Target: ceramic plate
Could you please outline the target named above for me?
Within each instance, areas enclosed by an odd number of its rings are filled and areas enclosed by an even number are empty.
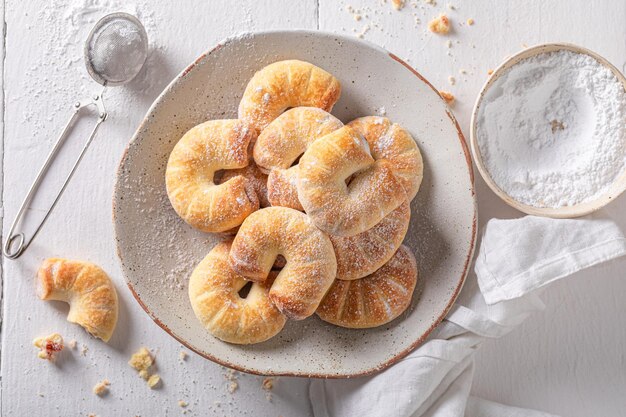
[[[378,47],[350,37],[309,31],[276,31],[229,38],[200,57],[177,77],[154,103],[129,145],[120,163],[113,201],[114,224],[119,257],[128,286],[145,311],[168,333],[190,349],[211,360],[242,371],[266,375],[290,375],[324,377],[346,377],[363,375],[382,370],[415,349],[444,318],[463,285],[473,251],[476,232],[476,209],[470,155],[456,121],[434,88],[414,70],[397,57]],[[411,225],[404,243],[415,252],[419,267],[419,283],[410,308],[396,320],[378,328],[366,330],[343,329],[323,322],[314,316],[302,321],[290,321],[280,334],[266,342],[248,346],[227,344],[212,337],[194,316],[187,294],[188,277],[195,266],[218,241],[218,237],[196,231],[178,218],[167,199],[164,177],[167,158],[178,139],[191,127],[209,119],[236,118],[238,103],[248,81],[257,70],[276,60],[301,59],[316,64],[338,77],[342,85],[342,96],[332,112],[344,122],[385,109],[388,117],[408,129],[416,140],[424,157],[424,181],[412,205]]]

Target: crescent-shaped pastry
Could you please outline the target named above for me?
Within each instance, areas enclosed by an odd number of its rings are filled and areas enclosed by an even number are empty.
[[[236,176],[219,185],[214,184],[214,176],[217,171],[244,168],[249,164],[248,145],[255,137],[253,129],[240,120],[212,120],[196,126],[188,131],[175,146],[169,157],[166,172],[166,184],[168,196],[174,209],[183,220],[193,227],[206,232],[224,232],[237,226],[252,212],[259,208],[259,200],[252,184],[244,175]]]
[[[282,113],[289,108],[302,106],[317,107],[329,112],[340,96],[341,88],[339,81],[328,72],[310,63],[297,60],[286,60],[273,63],[259,70],[248,83],[239,106],[239,118],[247,122],[260,134],[265,127]]]
[[[229,264],[228,257],[232,241],[217,244],[194,270],[190,278],[189,287],[189,296],[194,313],[208,331],[219,339],[230,343],[241,344],[247,344],[258,343],[269,339],[279,333],[286,323],[286,318],[271,302],[269,296],[269,289],[272,282],[272,275],[264,282],[251,284],[249,291],[245,296],[240,295],[241,290],[250,282],[232,270]]]
[[[354,120],[347,124],[362,135],[368,142],[372,156],[377,160],[387,160],[393,168],[393,173],[402,183],[410,202],[418,192],[423,176],[423,162],[421,153],[414,139],[406,130],[396,123],[392,123],[388,118],[376,116],[366,116]]]
[[[305,214],[289,208],[281,207],[270,207],[252,213],[241,226],[233,242],[230,253],[230,263],[234,271],[252,281],[259,282],[265,281],[278,255],[282,255],[286,261],[284,268],[279,272],[269,291],[269,297],[282,313],[291,318],[298,320],[303,319],[313,314],[335,277],[337,264],[332,244],[328,236],[317,228]]]
[[[337,279],[350,280],[362,278],[373,273],[384,265],[396,252],[402,243],[407,232],[409,225],[411,212],[409,203],[406,201],[386,216],[372,228],[354,236],[342,237],[330,235],[337,259]]]
[[[370,229],[407,199],[403,184],[394,174],[394,166],[386,159],[377,160],[372,157],[367,141],[351,127],[345,126],[312,143],[300,159],[297,188],[300,202],[317,227],[331,235],[346,236],[353,236]]]
[[[58,258],[49,258],[44,261],[38,271],[36,281],[37,294],[41,300],[57,300],[67,302],[70,307],[67,320],[80,325],[92,335],[101,339],[106,342],[110,339],[116,326],[118,315],[118,297],[114,286],[108,275],[98,266],[88,262],[70,260]]]
[[[348,281],[336,279],[315,313],[323,320],[341,327],[354,328],[370,328],[379,326],[387,323],[398,317],[410,304],[417,281],[417,267],[415,257],[406,246],[402,245],[393,257],[382,267],[371,275],[360,279]]]
[[[269,124],[262,132],[255,143],[253,152],[254,160],[261,169],[269,173],[267,187],[269,200],[272,206],[282,206],[304,211],[298,199],[296,186],[298,171],[298,160],[312,142],[321,137],[342,127],[343,123],[329,113],[321,109],[312,107],[296,107],[285,112]]]

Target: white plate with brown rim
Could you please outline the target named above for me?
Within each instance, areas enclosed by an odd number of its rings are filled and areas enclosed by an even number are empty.
[[[513,67],[522,61],[540,54],[565,50],[590,56],[609,69],[626,89],[626,78],[619,70],[603,57],[592,51],[576,45],[565,43],[542,44],[525,49],[509,58],[495,70],[482,88],[475,103],[471,119],[470,140],[473,158],[479,172],[492,191],[506,203],[512,207],[526,214],[556,218],[570,218],[579,217],[593,212],[603,207],[615,199],[626,190],[626,170],[616,179],[604,194],[593,200],[569,206],[555,207],[542,207],[534,206],[520,202],[500,188],[493,179],[482,158],[477,136],[477,127],[481,105],[485,96],[496,80],[506,73]]]
[[[256,374],[322,377],[351,377],[375,373],[396,362],[421,344],[446,315],[459,293],[468,271],[476,236],[476,209],[472,169],[468,150],[457,122],[434,88],[413,69],[397,57],[374,45],[346,36],[310,31],[272,31],[229,38],[201,56],[172,81],[151,107],[124,154],[119,167],[113,199],[113,217],[118,254],[128,286],[139,303],[155,322],[181,343],[202,356],[229,367]],[[225,343],[211,336],[194,316],[187,294],[188,277],[195,266],[221,237],[194,230],[179,219],[170,205],[166,194],[164,176],[167,159],[175,143],[190,127],[209,119],[236,118],[238,103],[248,81],[257,70],[268,64],[283,59],[299,59],[311,62],[334,74],[342,82],[342,96],[332,112],[345,122],[359,116],[374,114],[377,108],[385,107],[389,118],[407,128],[416,140],[424,157],[424,181],[412,205],[411,224],[405,242],[415,253],[419,267],[418,287],[408,310],[393,322],[377,328],[365,330],[344,329],[323,322],[314,316],[302,321],[290,321],[276,337],[259,344],[242,346]]]

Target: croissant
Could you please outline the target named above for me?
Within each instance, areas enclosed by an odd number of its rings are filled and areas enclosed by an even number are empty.
[[[421,153],[414,139],[406,130],[396,123],[392,123],[388,118],[375,116],[366,116],[354,120],[347,124],[365,137],[370,147],[371,153],[374,159],[379,160],[383,159],[389,162],[393,168],[393,174],[402,183],[410,202],[418,192],[423,176],[423,162]]]
[[[265,282],[252,284],[248,293],[245,297],[239,294],[249,282],[232,270],[228,261],[228,256],[232,241],[217,244],[194,270],[190,278],[189,287],[189,297],[195,314],[209,332],[218,338],[229,343],[242,344],[258,343],[267,340],[280,332],[286,323],[286,318],[271,302],[268,295],[270,286],[272,282],[271,277]]]
[[[331,235],[346,236],[353,236],[370,229],[407,199],[402,182],[395,177],[393,165],[385,159],[375,160],[370,153],[369,145],[361,135],[349,126],[345,126],[319,139],[311,144],[300,160],[297,187],[300,202],[317,227]]]
[[[249,123],[255,129],[258,134],[273,120],[289,108],[303,106],[317,107],[329,112],[340,96],[341,88],[339,81],[328,72],[307,62],[296,60],[287,60],[273,63],[259,70],[249,82],[245,90],[238,110],[239,118]]]
[[[369,276],[359,279],[349,281],[336,279],[315,313],[323,320],[342,327],[353,328],[367,328],[376,327],[387,323],[398,317],[410,304],[417,281],[417,267],[415,257],[407,247],[402,245],[393,257],[381,268]]]
[[[58,258],[49,258],[44,261],[38,271],[36,281],[37,294],[41,300],[57,300],[67,302],[70,307],[67,320],[80,325],[91,334],[107,342],[112,335],[115,328],[118,316],[118,298],[114,285],[106,273],[98,266],[88,262],[70,260]]]
[[[337,279],[348,280],[358,279],[371,274],[383,266],[396,252],[402,243],[407,232],[409,225],[411,212],[409,203],[406,201],[386,216],[372,228],[355,236],[343,237],[330,235],[337,259]]]
[[[215,173],[219,170],[228,170],[246,167],[249,163],[248,146],[256,137],[252,130],[241,120],[213,120],[198,125],[188,131],[175,146],[170,155],[166,170],[166,182],[167,194],[174,209],[183,220],[193,227],[206,232],[223,232],[236,227],[252,212],[259,208],[259,200],[253,184],[243,175],[236,176],[219,185],[214,184]]]
[[[253,213],[243,222],[233,242],[229,255],[230,264],[234,271],[252,281],[259,282],[265,281],[278,255],[283,255],[287,262],[271,286],[269,297],[279,310],[288,317],[298,320],[303,319],[313,314],[336,276],[336,257],[329,237],[314,226],[308,217],[299,211],[283,207],[268,207]]]
[[[271,122],[260,134],[254,146],[253,155],[256,163],[269,174],[267,186],[269,199],[272,206],[282,206],[304,211],[298,199],[296,186],[298,169],[297,161],[314,140],[342,127],[343,123],[329,113],[321,109],[312,107],[297,107],[287,111]]]

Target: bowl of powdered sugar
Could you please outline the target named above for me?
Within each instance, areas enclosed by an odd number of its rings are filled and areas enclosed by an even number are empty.
[[[568,44],[547,44],[527,49],[509,59],[496,70],[481,91],[472,115],[471,146],[477,168],[491,189],[507,203],[525,213],[560,218],[580,216],[599,209],[614,199],[626,189],[626,78],[605,59],[586,49]]]

